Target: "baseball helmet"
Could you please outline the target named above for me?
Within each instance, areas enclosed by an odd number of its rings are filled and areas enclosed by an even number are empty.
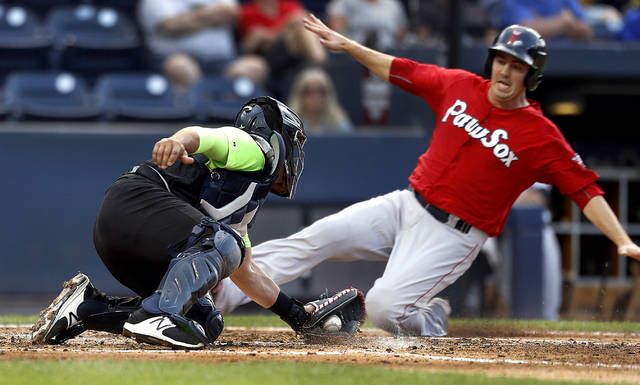
[[[234,126],[247,132],[264,138],[268,140],[273,133],[280,136],[285,148],[285,158],[283,163],[284,181],[284,186],[272,186],[271,192],[281,196],[292,198],[295,193],[298,181],[304,168],[304,153],[303,149],[306,139],[303,124],[299,116],[283,103],[271,97],[263,96],[252,99],[243,106],[235,117]]]
[[[505,28],[496,38],[493,44],[489,49],[488,56],[485,65],[485,73],[490,79],[492,65],[496,52],[503,52],[519,59],[529,65],[530,69],[525,79],[526,88],[530,91],[534,91],[538,86],[542,79],[547,58],[546,44],[545,41],[538,32],[531,28],[519,25],[512,25]]]

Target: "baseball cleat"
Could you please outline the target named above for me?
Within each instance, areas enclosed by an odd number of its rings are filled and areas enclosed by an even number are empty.
[[[451,313],[451,309],[450,305],[448,301],[442,298],[434,297],[428,304],[426,308],[432,316],[432,320],[433,324],[437,331],[434,336],[446,336],[448,332],[448,320]]]
[[[31,328],[31,340],[33,344],[59,344],[82,333],[85,329],[81,321],[78,316],[78,307],[85,299],[87,288],[91,286],[89,278],[84,273],[79,273],[63,284],[63,289],[60,293],[47,308],[41,311],[39,319]]]
[[[205,345],[201,339],[191,330],[187,327],[180,327],[168,314],[152,314],[148,313],[141,308],[130,315],[123,328],[123,335],[134,338],[138,343],[147,343],[157,345],[167,346],[180,349],[202,349]],[[204,336],[204,330],[201,331]]]

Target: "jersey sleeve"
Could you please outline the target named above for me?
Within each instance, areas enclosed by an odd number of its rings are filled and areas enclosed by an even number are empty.
[[[604,192],[598,184],[595,182],[570,195],[569,196],[578,206],[582,211],[587,204],[588,204],[590,200],[597,196],[601,196],[604,195]]]
[[[469,75],[466,71],[447,69],[436,65],[420,63],[413,61],[409,59],[396,57],[392,62],[389,77],[389,81],[393,84],[414,95],[422,97],[433,109],[437,109],[444,92],[452,83]]]
[[[207,166],[211,169],[222,168],[235,171],[258,171],[262,170],[265,164],[265,158],[260,148],[250,135],[244,131],[234,127],[207,128],[201,127],[195,127],[200,139],[200,143],[196,153],[200,153],[206,155],[209,159]]]
[[[587,168],[580,157],[562,137],[558,137],[552,141],[540,147],[538,160],[542,166],[541,169],[542,173],[539,179],[540,182],[551,184],[559,188],[562,194],[570,197],[596,182],[599,177],[597,173]],[[596,190],[589,190],[593,193]]]

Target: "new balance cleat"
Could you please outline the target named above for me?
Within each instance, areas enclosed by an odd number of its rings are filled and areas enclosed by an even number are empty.
[[[201,326],[195,322],[185,319],[184,323],[179,323],[166,314],[153,314],[146,312],[141,308],[130,315],[123,328],[123,335],[134,338],[138,342],[166,346],[179,349],[200,349],[205,346],[206,340],[203,340],[205,333]]]

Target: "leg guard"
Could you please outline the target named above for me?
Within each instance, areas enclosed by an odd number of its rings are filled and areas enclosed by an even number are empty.
[[[216,222],[208,218],[204,218],[200,224],[195,226],[189,242],[190,247],[171,261],[168,269],[156,292],[144,300],[142,305],[144,310],[152,314],[161,314],[184,315],[198,299],[202,297],[222,279],[228,276],[239,267],[242,261],[244,250],[242,239],[236,232],[227,226]]]

